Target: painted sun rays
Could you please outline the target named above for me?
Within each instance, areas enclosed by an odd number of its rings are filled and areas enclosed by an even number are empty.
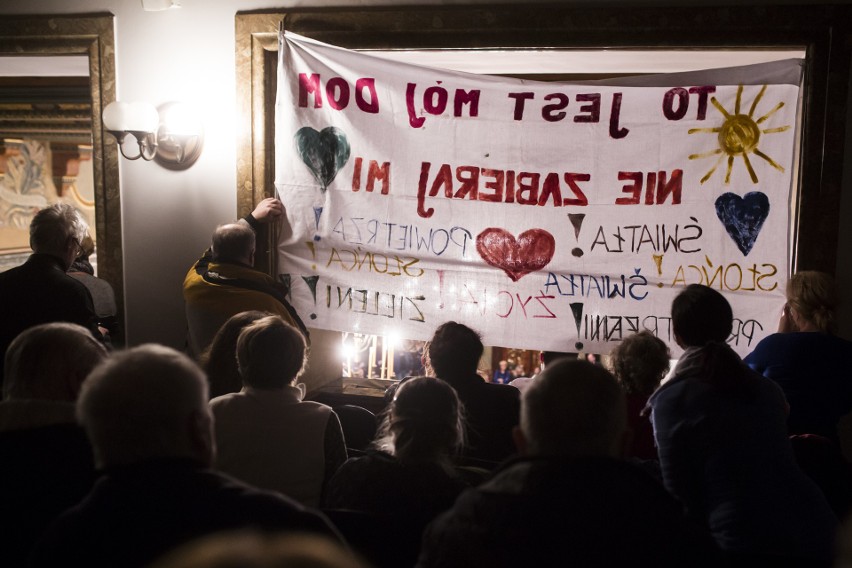
[[[749,158],[749,153],[759,157],[778,170],[784,173],[784,167],[760,150],[758,146],[762,134],[780,133],[791,129],[790,125],[761,129],[761,125],[786,104],[780,101],[770,110],[758,118],[754,118],[756,109],[768,87],[764,84],[751,104],[748,114],[741,114],[743,85],[738,85],[734,111],[730,112],[713,96],[710,103],[722,114],[724,120],[720,126],[709,128],[693,128],[688,130],[688,134],[701,133],[717,133],[719,147],[707,152],[689,155],[689,159],[692,160],[718,156],[714,164],[700,180],[702,184],[711,178],[724,158],[727,156],[727,166],[724,183],[729,184],[736,156],[741,157],[753,183],[758,183],[758,178]]]

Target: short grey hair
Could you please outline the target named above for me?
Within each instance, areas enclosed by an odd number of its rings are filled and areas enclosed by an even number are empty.
[[[36,213],[30,225],[30,246],[34,252],[60,252],[65,249],[69,236],[81,244],[88,232],[88,226],[77,209],[66,203],[57,203],[43,209]]]
[[[256,238],[254,230],[246,224],[242,223],[234,223],[219,226],[215,231],[212,238],[212,256],[215,261],[235,261],[240,260],[249,255],[255,250],[256,244]]]
[[[92,372],[84,383],[77,404],[77,418],[85,429],[92,444],[98,466],[128,464],[157,458],[180,457],[195,457],[187,425],[196,413],[203,419],[210,421],[206,379],[199,367],[187,356],[173,349],[161,345],[147,344],[114,354]]]
[[[107,355],[105,347],[93,337],[90,331],[80,325],[64,322],[55,322],[32,327],[19,334],[10,345],[5,355],[3,391],[3,399],[28,399],[51,400],[75,402],[79,393],[81,385],[86,377]]]
[[[627,427],[626,400],[621,388],[610,372],[603,368],[585,361],[560,359],[545,368],[523,395],[521,409],[520,426],[527,444],[528,453],[532,455],[569,456],[607,456],[616,457],[617,448]]]

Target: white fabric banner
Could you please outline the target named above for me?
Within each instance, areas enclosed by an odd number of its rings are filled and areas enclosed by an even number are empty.
[[[276,190],[288,209],[279,244],[279,279],[289,284],[293,304],[310,327],[428,340],[437,325],[453,319],[480,331],[486,345],[607,353],[617,341],[638,330],[650,329],[677,352],[669,320],[671,300],[686,284],[703,283],[723,292],[733,306],[736,321],[730,344],[743,355],[775,328],[784,300],[790,241],[789,206],[795,162],[796,119],[801,60],[729,69],[584,83],[547,83],[478,75],[405,64],[337,48],[286,32],[280,38],[276,124]]]

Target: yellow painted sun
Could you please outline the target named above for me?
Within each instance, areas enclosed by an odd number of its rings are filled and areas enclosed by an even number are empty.
[[[711,178],[721,162],[727,155],[727,169],[725,177],[725,184],[729,184],[735,158],[741,156],[753,183],[758,183],[758,179],[748,155],[753,153],[783,173],[785,169],[758,148],[761,135],[783,132],[790,129],[790,125],[761,129],[759,126],[784,106],[784,102],[780,102],[762,116],[756,119],[754,117],[756,109],[768,86],[764,85],[754,99],[748,114],[741,114],[740,110],[744,85],[739,85],[737,92],[734,113],[729,113],[715,97],[711,97],[711,102],[724,118],[722,125],[714,128],[697,128],[689,129],[688,133],[718,133],[719,148],[708,152],[689,155],[689,160],[718,156],[716,162],[700,180],[702,184]]]

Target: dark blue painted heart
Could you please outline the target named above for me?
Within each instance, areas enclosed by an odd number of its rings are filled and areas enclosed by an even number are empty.
[[[350,153],[350,147],[344,132],[337,127],[328,127],[319,132],[310,127],[303,127],[297,131],[294,137],[299,155],[317,181],[325,191],[348,160]]]
[[[741,197],[732,193],[726,193],[718,197],[715,202],[717,216],[730,236],[743,254],[747,256],[753,247],[770,210],[769,198],[763,192],[750,192]]]

